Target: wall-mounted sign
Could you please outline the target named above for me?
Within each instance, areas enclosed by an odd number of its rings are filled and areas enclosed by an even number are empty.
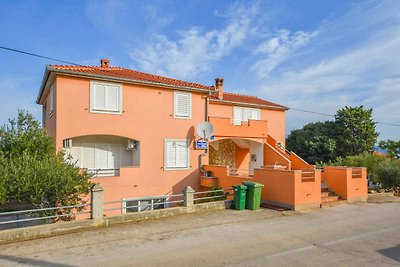
[[[195,148],[198,149],[207,149],[207,141],[203,140],[199,140],[195,142]]]

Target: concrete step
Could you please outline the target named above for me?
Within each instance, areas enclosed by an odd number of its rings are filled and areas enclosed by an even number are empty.
[[[337,201],[339,200],[339,196],[335,195],[331,196],[326,196],[321,198],[321,202],[324,203],[332,202]]]
[[[321,191],[321,197],[335,196],[337,195],[333,192],[329,191]]]
[[[321,208],[326,208],[335,206],[343,204],[347,204],[349,203],[345,200],[337,200],[339,201],[327,202],[321,203]]]

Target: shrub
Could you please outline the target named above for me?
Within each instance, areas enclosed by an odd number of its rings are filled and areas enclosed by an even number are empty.
[[[379,182],[379,178],[377,174],[377,171],[379,167],[381,162],[386,160],[385,158],[375,155],[373,155],[369,153],[364,153],[362,154],[353,156],[349,156],[344,158],[339,157],[332,163],[328,163],[328,165],[343,166],[366,167],[367,167],[367,169],[368,179],[369,179],[376,183]]]
[[[396,188],[400,187],[400,161],[387,159],[383,161],[379,164],[379,168],[377,170],[377,175],[384,189],[385,188]]]

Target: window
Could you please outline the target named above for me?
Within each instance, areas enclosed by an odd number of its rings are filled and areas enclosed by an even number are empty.
[[[87,168],[89,172],[97,176],[118,176],[121,163],[121,146],[118,144],[87,143],[82,144],[81,157],[81,162],[80,164],[81,168]]]
[[[165,140],[164,146],[165,160],[164,165],[164,169],[188,169],[189,167],[189,145],[187,140]]]
[[[42,114],[42,123],[44,127],[46,125],[47,111],[47,105],[45,104],[43,105]]]
[[[260,118],[260,109],[249,108],[239,107],[234,107],[233,112],[233,124],[236,125],[241,125],[242,122],[246,122],[250,119],[255,120],[259,120]]]
[[[54,89],[53,85],[51,85],[49,95],[49,115],[52,115],[54,110]]]
[[[165,206],[166,199],[163,195],[162,197],[154,197],[139,199],[124,199],[122,200],[123,206],[123,213],[132,212],[137,212],[149,210],[164,209],[166,205]]]
[[[122,85],[118,84],[103,83],[92,81],[90,83],[90,112],[107,113],[111,113],[122,114]]]
[[[191,111],[191,93],[181,92],[174,92],[174,118],[183,118],[190,119],[192,114]]]

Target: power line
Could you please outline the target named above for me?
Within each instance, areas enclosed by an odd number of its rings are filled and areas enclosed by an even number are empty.
[[[52,60],[53,61],[57,61],[63,63],[69,64],[71,65],[80,66],[80,64],[78,64],[71,62],[58,59],[45,56],[44,56],[37,54],[20,50],[6,47],[2,46],[0,46],[0,48],[6,50],[10,51],[27,55],[41,58],[46,59]]]
[[[45,56],[29,52],[11,48],[2,46],[0,46],[0,50],[1,49],[22,54],[36,57],[50,60],[59,62],[76,66],[81,66],[83,65],[79,64],[63,60]],[[292,110],[308,113],[325,116],[332,117],[335,115],[329,114],[307,110],[295,108],[289,108]],[[374,123],[387,125],[400,127],[400,124],[391,123],[376,121]],[[106,71],[109,73],[114,73],[111,71]],[[84,66],[87,67],[91,67],[89,66]]]
[[[325,116],[332,117],[336,117],[332,114],[329,114],[323,113],[307,110],[295,108],[291,108],[289,107],[290,110],[298,111],[302,112],[315,114]],[[393,126],[397,126],[400,127],[400,124],[390,123],[378,121],[373,121],[377,124],[381,124]]]

